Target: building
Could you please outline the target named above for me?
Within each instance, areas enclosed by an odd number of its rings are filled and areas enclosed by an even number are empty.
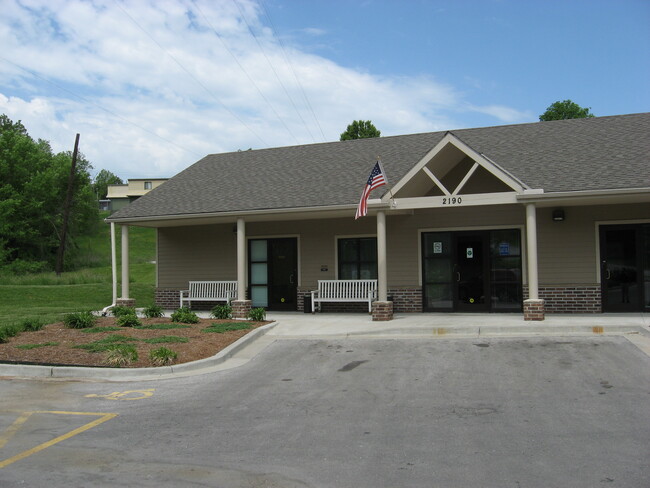
[[[523,312],[526,319],[543,319],[545,313],[650,312],[650,113],[637,114],[469,129],[208,155],[168,181],[165,186],[109,217],[112,225],[156,227],[158,236],[156,302],[168,308],[177,307],[179,292],[193,280],[238,280],[238,307],[263,306],[273,310],[302,310],[304,293],[316,288],[319,279],[379,278],[378,308],[401,312]],[[379,156],[391,185],[372,192],[368,217],[353,219],[368,174]],[[363,304],[333,304],[328,310],[363,310]],[[128,281],[121,293],[128,299]],[[128,236],[121,242],[128,250]]]
[[[169,179],[165,178],[150,179],[129,179],[126,184],[122,184],[108,185],[108,190],[106,200],[100,200],[101,210],[109,210],[113,212],[119,210],[147,193],[153,189],[158,187]]]

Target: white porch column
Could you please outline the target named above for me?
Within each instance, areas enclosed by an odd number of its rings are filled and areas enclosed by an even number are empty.
[[[121,254],[122,276],[122,299],[129,299],[129,237],[128,239],[129,231],[129,227],[126,225],[121,225]]]
[[[529,299],[534,300],[538,300],[538,267],[537,244],[537,236],[536,209],[535,204],[530,203],[526,205],[526,225],[527,247],[528,280],[529,294]]]
[[[116,249],[116,240],[115,223],[111,221],[110,225],[111,247],[112,278],[112,304],[117,304],[117,272]]]
[[[242,301],[246,300],[246,243],[245,222],[243,218],[238,218],[237,221],[237,300]]]
[[[539,299],[538,259],[537,244],[537,233],[536,210],[535,204],[531,203],[526,204],[526,225],[527,247],[528,275],[529,298],[523,302],[524,320],[531,321],[531,320],[538,321],[544,320],[545,316],[545,304],[543,299]]]
[[[380,210],[377,214],[377,254],[378,276],[378,301],[383,302],[387,301],[387,273],[386,250],[386,221],[385,212]]]

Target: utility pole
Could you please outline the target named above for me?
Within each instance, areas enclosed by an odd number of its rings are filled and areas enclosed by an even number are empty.
[[[64,258],[68,224],[69,216],[72,204],[73,195],[76,164],[80,134],[77,132],[72,158],[71,169],[69,177],[66,199],[64,205],[62,229],[60,243],[57,254],[57,259],[55,269],[56,275],[59,277],[63,269]]]

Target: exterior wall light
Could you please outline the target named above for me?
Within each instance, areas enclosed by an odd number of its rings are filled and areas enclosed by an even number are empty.
[[[561,222],[565,220],[565,213],[564,209],[554,209],[552,213],[552,220],[555,222]]]

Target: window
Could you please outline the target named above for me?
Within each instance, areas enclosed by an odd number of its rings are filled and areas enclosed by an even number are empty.
[[[151,190],[152,188],[152,182],[148,181],[144,182],[144,189],[147,190]]]
[[[366,238],[343,238],[338,240],[338,279],[377,279],[377,245],[376,238],[372,237]]]

